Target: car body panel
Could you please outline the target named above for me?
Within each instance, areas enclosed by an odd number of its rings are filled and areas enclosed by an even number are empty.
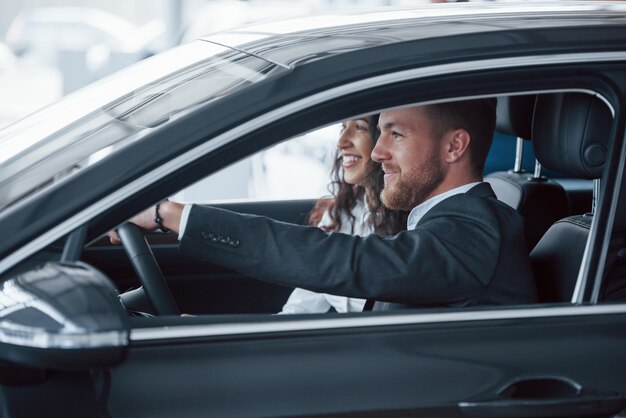
[[[112,370],[111,413],[129,411],[138,416],[193,416],[199,412],[221,416],[351,416],[436,416],[460,417],[457,402],[496,398],[499,390],[517,379],[556,377],[570,379],[587,388],[626,390],[622,377],[626,371],[619,359],[626,343],[626,339],[617,336],[624,325],[624,314],[582,314],[592,308],[552,308],[557,317],[546,317],[544,312],[535,311],[502,313],[505,318],[471,321],[465,314],[461,323],[437,313],[419,315],[424,322],[411,323],[411,315],[352,318],[317,318],[300,321],[294,327],[299,331],[288,331],[289,321],[274,322],[273,329],[286,328],[284,332],[260,331],[245,336],[237,333],[239,323],[232,324],[233,335],[219,329],[211,336],[190,336],[174,343],[166,337],[176,335],[176,326],[171,322],[158,340],[159,330],[150,329],[152,338],[135,342],[123,367]],[[332,329],[332,322],[351,321],[361,324]],[[168,398],[150,402],[150,393],[170,393]],[[317,322],[318,329],[302,330],[309,322]],[[579,367],[582,357],[591,367]],[[373,324],[386,322],[390,324],[378,328]],[[482,312],[473,312],[474,317],[479,320]],[[144,330],[136,329],[135,339]],[[131,389],[142,385],[142,392]],[[438,315],[443,322],[435,322]]]
[[[450,58],[456,59],[460,55],[479,57],[479,52],[494,56],[520,55],[521,49],[573,51],[597,50],[597,37],[603,40],[602,48],[621,47],[618,38],[606,44],[606,32],[622,30],[622,10],[618,7],[566,4],[523,7],[483,3],[464,5],[448,11],[429,8],[417,8],[359,15],[340,14],[316,18],[296,19],[278,24],[251,26],[210,35],[202,39],[218,44],[229,46],[272,61],[295,67],[341,55],[347,56],[363,50],[368,57],[356,63],[368,63],[362,67],[370,67],[375,60],[384,61],[386,47],[401,48],[412,53],[403,57],[404,63],[421,62],[428,64],[436,61],[445,62]],[[398,68],[403,64],[396,60],[387,64]],[[583,25],[587,29],[583,32],[578,30]]]

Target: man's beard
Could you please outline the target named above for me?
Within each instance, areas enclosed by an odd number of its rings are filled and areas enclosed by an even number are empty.
[[[381,199],[383,204],[388,208],[394,210],[403,210],[408,211],[412,209],[429,198],[434,190],[440,185],[444,178],[444,174],[435,155],[431,155],[426,159],[426,163],[422,167],[405,172],[400,170],[399,176],[392,188],[385,186],[381,193]],[[397,169],[397,167],[389,166],[391,168]]]

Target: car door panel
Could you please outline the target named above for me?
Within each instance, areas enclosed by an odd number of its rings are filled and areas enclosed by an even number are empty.
[[[132,343],[125,364],[111,370],[111,390],[108,404],[111,415],[153,416],[322,416],[462,416],[457,404],[497,398],[501,389],[517,380],[540,378],[566,379],[591,390],[626,392],[623,376],[626,372],[622,354],[626,349],[626,339],[620,331],[626,324],[626,314],[483,320],[325,330],[198,338],[173,345],[171,340]],[[538,390],[537,397],[555,396]]]

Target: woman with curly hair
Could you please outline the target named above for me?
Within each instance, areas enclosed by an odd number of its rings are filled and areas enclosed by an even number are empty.
[[[329,188],[332,197],[319,199],[309,217],[309,225],[316,225],[327,232],[338,232],[363,236],[373,233],[380,235],[393,235],[405,229],[408,212],[388,209],[381,203],[380,194],[384,185],[384,174],[380,165],[372,160],[370,155],[378,137],[377,124],[379,115],[372,115],[343,122],[337,146],[336,156],[331,174],[331,181]],[[362,311],[366,300],[312,292],[298,287],[292,293],[283,308],[280,314],[325,313],[332,309],[341,313]]]

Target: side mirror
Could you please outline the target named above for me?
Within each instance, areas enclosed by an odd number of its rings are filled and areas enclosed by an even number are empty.
[[[109,367],[118,364],[123,358],[129,339],[128,317],[110,280],[100,272],[83,263],[48,263],[41,267],[22,273],[1,283],[0,288],[0,360],[17,365],[62,370],[84,370],[96,367]]]

